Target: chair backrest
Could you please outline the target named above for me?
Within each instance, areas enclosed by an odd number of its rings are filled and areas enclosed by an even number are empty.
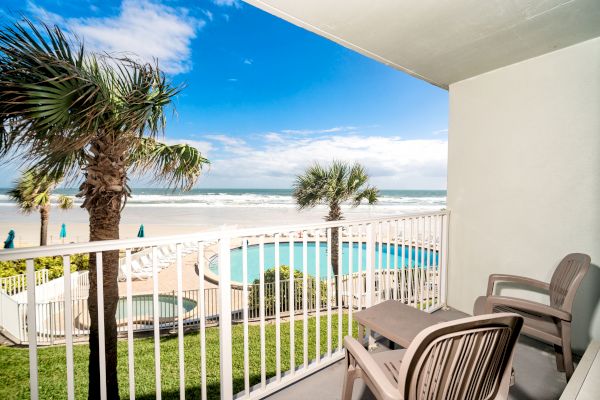
[[[565,310],[571,312],[573,301],[578,288],[585,275],[590,268],[591,259],[589,255],[578,253],[572,253],[564,257],[557,267],[551,279],[549,288],[550,304],[553,307]]]
[[[522,317],[512,313],[499,313],[466,318],[458,320],[434,325],[422,331],[409,346],[403,359],[399,373],[399,390],[404,399],[417,400],[467,400],[494,399],[501,386],[507,390],[514,348],[523,323]]]

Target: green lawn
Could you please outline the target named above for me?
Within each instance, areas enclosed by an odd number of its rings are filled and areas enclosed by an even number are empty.
[[[0,399],[29,399],[28,349],[22,348],[0,347]],[[39,378],[41,399],[66,399],[66,367],[64,346],[39,348]],[[154,362],[154,342],[152,338],[142,338],[134,340],[136,388],[136,399],[155,399]],[[161,370],[162,394],[164,399],[179,399],[178,343],[176,337],[166,337],[161,340]],[[184,340],[185,352],[186,397],[198,398],[200,390],[200,356],[199,333],[195,332],[186,334]],[[207,385],[209,399],[219,399],[219,330],[215,327],[206,329]],[[244,381],[243,368],[243,325],[234,325],[233,330],[233,377],[234,393],[243,390]],[[76,345],[74,349],[76,399],[87,398],[87,365],[88,345]],[[260,383],[260,330],[258,325],[250,325],[249,333],[250,385]],[[119,372],[120,394],[122,398],[129,398],[128,385],[127,340],[119,340]],[[275,324],[268,324],[265,329],[266,335],[266,363],[267,377],[275,376]],[[282,371],[289,370],[289,323],[281,323],[281,361]],[[295,323],[295,362],[298,367],[303,364],[303,321],[298,319]],[[315,358],[316,317],[310,317],[309,322],[309,360]],[[327,352],[326,317],[321,317],[321,353]],[[337,315],[332,315],[332,349],[337,348]],[[347,316],[342,317],[344,337],[347,333]],[[357,336],[357,325],[354,321],[353,328],[354,336]]]

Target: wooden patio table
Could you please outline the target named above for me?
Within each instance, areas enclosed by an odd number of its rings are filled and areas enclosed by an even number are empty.
[[[374,306],[355,313],[353,318],[359,323],[359,341],[364,342],[364,329],[365,327],[380,334],[389,340],[399,345],[406,349],[419,332],[428,327],[441,322],[445,322],[453,318],[445,318],[439,313],[429,313],[404,304],[395,300],[388,300]]]

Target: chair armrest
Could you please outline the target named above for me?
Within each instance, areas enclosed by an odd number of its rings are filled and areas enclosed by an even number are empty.
[[[494,306],[506,306],[538,314],[546,315],[566,321],[571,321],[571,313],[568,312],[561,309],[556,308],[540,303],[528,300],[518,298],[502,296],[488,296],[486,299],[486,312],[491,313]]]
[[[549,285],[548,283],[531,278],[514,275],[502,274],[493,274],[489,276],[487,292],[487,296],[493,295],[493,292],[495,283],[500,281],[505,282],[509,282],[518,283],[549,291]]]
[[[389,399],[398,398],[399,394],[399,389],[389,381],[385,373],[373,359],[366,349],[356,340],[349,336],[344,337],[344,346],[346,350],[354,359],[366,375],[369,375],[370,380],[384,399]]]

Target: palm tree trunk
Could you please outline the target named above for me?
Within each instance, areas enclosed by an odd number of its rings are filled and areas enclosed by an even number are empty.
[[[40,246],[46,246],[47,244],[47,239],[49,212],[49,205],[45,205],[40,207],[40,217],[41,221],[40,230]]]
[[[125,172],[122,146],[108,138],[104,137],[104,141],[93,143],[90,150],[93,155],[88,162],[86,173],[86,181],[82,185],[80,194],[85,198],[83,205],[89,212],[90,241],[118,239],[121,207],[125,189]],[[117,336],[116,313],[119,298],[118,287],[119,251],[102,251],[102,261],[105,338],[106,373],[107,399],[119,399],[117,372]],[[90,346],[88,399],[100,399],[99,339],[97,291],[96,254],[92,253],[90,257],[90,286],[88,304],[91,321],[89,341]]]
[[[335,227],[331,229],[331,260],[333,273],[336,278],[334,281],[335,287],[335,291],[337,297],[338,294],[338,280],[337,275],[341,272],[339,266],[340,266],[339,243],[339,227]],[[338,221],[342,219],[342,214],[340,205],[336,203],[331,203],[329,213],[326,218],[327,221]]]

